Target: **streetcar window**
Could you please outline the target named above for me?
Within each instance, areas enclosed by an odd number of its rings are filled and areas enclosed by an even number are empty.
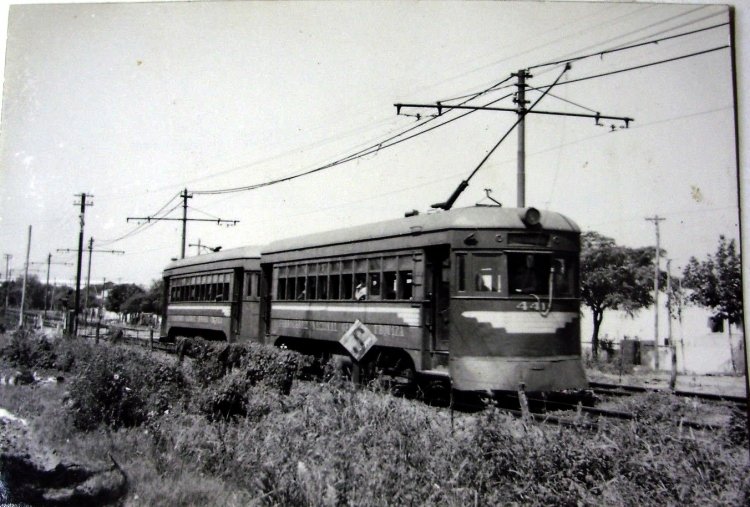
[[[330,277],[330,299],[335,300],[340,299],[340,274],[332,274]]]
[[[248,297],[252,297],[253,295],[253,286],[255,285],[253,282],[253,274],[255,273],[245,273],[245,296]]]
[[[301,276],[297,277],[296,284],[296,299],[301,300],[305,299],[306,295],[306,289],[305,284],[306,278]]]
[[[397,298],[397,292],[398,288],[397,283],[397,271],[387,271],[383,273],[383,281],[384,299],[392,300]]]
[[[306,295],[305,299],[316,299],[316,276],[308,276],[307,279]]]
[[[503,270],[504,256],[495,254],[473,254],[473,261],[474,284],[473,289],[477,292],[489,292],[500,293],[503,289]]]
[[[397,295],[398,299],[412,299],[413,295],[413,275],[411,270],[403,270],[398,272],[398,293]]]
[[[462,254],[456,256],[457,268],[457,291],[466,291],[466,255]]]
[[[575,257],[555,257],[552,264],[553,278],[554,282],[553,287],[554,295],[564,297],[571,297],[575,296],[577,263]]]
[[[380,280],[380,272],[371,272],[369,275],[369,286],[368,293],[369,291],[368,297],[374,297],[379,298],[381,293]]]
[[[296,293],[295,290],[295,281],[296,279],[292,277],[288,277],[287,280],[286,299],[290,300],[294,298]]]
[[[353,284],[353,275],[350,273],[344,273],[341,277],[341,291],[340,298],[346,300],[352,299],[353,295],[353,290],[352,292]]]
[[[324,300],[328,299],[328,277],[324,275],[319,275],[317,279],[317,299],[321,299]]]
[[[549,286],[552,256],[548,254],[520,253],[510,253],[508,256],[508,270],[510,279],[509,288],[511,294],[526,294],[547,295],[549,292]]]
[[[367,277],[366,273],[354,273],[354,299],[359,300],[363,300],[367,299]]]
[[[277,298],[278,300],[282,300],[286,299],[286,279],[284,278],[278,278],[277,281]]]

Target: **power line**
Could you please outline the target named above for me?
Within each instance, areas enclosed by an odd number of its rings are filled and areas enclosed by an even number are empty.
[[[468,187],[469,182],[494,152],[517,126],[522,123],[525,117],[547,94],[550,89],[555,86],[569,69],[571,65],[566,65],[564,69],[555,81],[536,101],[526,108],[522,99],[519,99],[519,106],[518,119],[493,147],[489,151],[472,172],[467,179],[462,180],[451,196],[445,202],[433,204],[432,207],[447,210],[451,209],[453,205],[462,192]],[[518,86],[522,88],[524,87],[522,78]],[[525,72],[521,71],[520,75],[525,77]]]
[[[597,78],[604,77],[626,72],[650,67],[706,54],[720,50],[729,48],[731,46],[727,44],[705,50],[679,56],[635,66],[603,73],[570,80],[559,83],[557,83],[557,86],[575,83]],[[529,90],[541,90],[553,85],[544,85],[533,88],[529,88]]]
[[[334,167],[363,157],[390,147],[394,146],[462,118],[476,111],[472,110],[465,113],[426,129],[401,139],[398,138],[427,124],[435,120],[438,117],[432,117],[424,121],[418,125],[405,130],[389,138],[350,155],[324,165],[299,173],[285,177],[256,184],[239,187],[211,190],[192,191],[196,195],[212,195],[245,191],[253,190],[267,186],[289,181]],[[477,93],[477,97],[493,89],[511,78],[509,77],[484,91]],[[513,95],[509,94],[485,104],[485,106],[489,106]]]
[[[462,118],[476,111],[472,110],[464,114],[460,115],[434,126],[402,139],[397,139],[406,133],[421,127],[436,118],[431,118],[420,124],[377,144],[338,160],[297,174],[260,183],[246,186],[193,192],[195,194],[210,195],[248,191],[288,181],[312,174],[352,161],[362,157],[396,145]],[[715,48],[648,63],[640,65],[562,82],[557,82],[557,86],[598,78],[672,62],[728,48],[730,45],[724,45]],[[544,85],[539,87],[527,88],[531,91],[548,89],[549,85]],[[509,96],[507,95],[481,106],[487,107]],[[485,93],[490,90],[496,90],[501,82],[478,94]],[[461,106],[446,106],[446,109],[457,108]]]
[[[219,225],[223,223],[227,223],[231,225],[236,225],[240,220],[227,220],[219,218],[213,219],[187,218],[187,200],[194,196],[186,189],[178,195],[182,198],[182,205],[183,211],[182,218],[170,218],[165,216],[159,217],[152,216],[142,217],[128,217],[126,221],[135,220],[146,220],[147,222],[166,221],[182,221],[182,227],[181,258],[185,258],[186,238],[187,230],[186,229],[188,221],[215,222]]]
[[[103,240],[99,242],[104,246],[107,246],[132,236],[152,226],[155,222],[148,222],[146,223],[138,224],[134,229],[116,238],[109,240]],[[155,216],[159,215],[175,198],[179,196],[179,192],[171,197],[161,208],[151,215]],[[163,214],[166,215],[170,213],[180,206],[179,201],[175,206]]]
[[[529,70],[547,66],[553,66],[565,63],[570,63],[597,56],[602,57],[605,55],[653,44],[657,44],[664,41],[683,37],[729,25],[728,21],[719,24],[678,34],[657,39],[654,39],[618,48],[615,48],[597,52],[570,58],[531,66],[526,69]]]

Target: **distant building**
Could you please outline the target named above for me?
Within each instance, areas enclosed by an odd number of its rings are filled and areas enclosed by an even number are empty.
[[[729,326],[726,320],[721,327],[711,319],[711,312],[703,308],[692,306],[683,307],[681,322],[676,319],[672,319],[672,336],[676,343],[677,353],[677,367],[679,373],[710,374],[720,374],[745,373],[744,330],[739,326]],[[599,334],[600,339],[612,340],[617,348],[622,339],[636,339],[642,342],[643,364],[653,367],[654,313],[653,307],[641,310],[631,318],[625,312],[609,310],[605,311]],[[662,308],[659,314],[660,370],[669,370],[671,366],[671,350],[666,344],[669,326],[666,309]],[[581,335],[584,350],[590,350],[593,325],[591,313],[585,305],[582,310]],[[732,347],[730,350],[730,335]]]

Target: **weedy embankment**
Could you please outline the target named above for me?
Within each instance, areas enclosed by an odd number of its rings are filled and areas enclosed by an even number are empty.
[[[244,346],[204,343],[189,350],[183,360],[134,349],[74,340],[45,342],[33,336],[5,338],[0,354],[6,366],[17,368],[47,368],[69,379],[57,387],[1,386],[5,407],[29,419],[37,440],[60,455],[105,465],[110,454],[128,475],[126,505],[423,505],[494,505],[514,503],[527,505],[747,505],[750,500],[750,479],[746,431],[736,422],[714,433],[683,430],[671,414],[690,416],[691,407],[670,395],[651,395],[636,402],[638,419],[626,422],[602,421],[597,431],[522,422],[491,408],[477,414],[459,414],[367,389],[359,389],[333,375],[313,375],[319,366],[303,355],[254,344]]]

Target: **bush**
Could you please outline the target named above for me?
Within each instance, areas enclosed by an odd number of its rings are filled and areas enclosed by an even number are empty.
[[[56,355],[53,349],[53,344],[46,338],[24,329],[21,329],[12,334],[10,341],[0,350],[0,356],[16,366],[24,368],[54,368]]]
[[[86,365],[72,381],[69,390],[74,423],[80,429],[89,430],[104,424],[113,428],[138,425],[178,405],[186,395],[188,386],[181,372],[178,368],[159,361],[144,352],[105,346],[101,346],[92,350]]]
[[[254,386],[262,385],[279,395],[288,395],[295,379],[305,376],[314,360],[298,353],[258,344],[247,345],[235,345],[230,349],[213,346],[213,354],[207,353],[208,347],[202,349],[198,359],[194,361],[194,370],[200,372],[200,383],[205,383],[207,378],[231,367],[235,368],[232,372],[205,388],[200,403],[200,410],[212,420],[244,417],[248,415],[248,407],[253,404],[252,390]],[[255,405],[254,416],[264,415],[265,411]]]

